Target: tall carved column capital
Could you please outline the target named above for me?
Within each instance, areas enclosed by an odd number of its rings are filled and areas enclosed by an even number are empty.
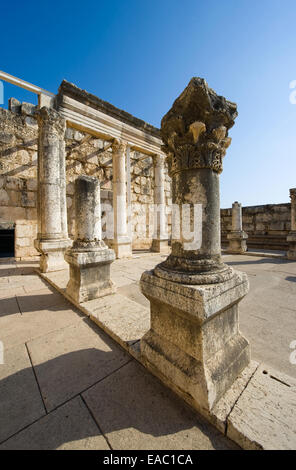
[[[66,120],[55,110],[51,108],[43,107],[37,111],[37,117],[38,123],[42,130],[43,134],[51,135],[55,138],[59,138],[64,139],[64,135],[66,127]]]
[[[112,152],[115,154],[119,153],[120,154],[124,154],[126,151],[127,146],[127,142],[118,139],[114,139],[112,143]]]
[[[235,104],[218,95],[209,87],[204,79],[194,77],[184,91],[176,100],[171,109],[163,118],[161,124],[162,137],[164,144],[162,148],[167,155],[168,166],[170,176],[183,170],[205,168],[211,169],[218,173],[222,173],[222,160],[231,142],[228,131],[233,125],[238,112]]]

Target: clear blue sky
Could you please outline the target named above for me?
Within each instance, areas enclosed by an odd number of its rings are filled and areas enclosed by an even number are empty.
[[[133,0],[35,1],[4,1],[1,5],[1,31],[2,41],[0,69],[55,93],[63,78],[158,127],[162,118],[193,75],[202,77],[220,94],[237,103],[239,115],[230,134],[233,140],[224,161],[224,171],[221,177],[221,207],[229,207],[235,199],[244,205],[289,202],[289,188],[296,186],[296,106],[289,102],[289,83],[296,78],[296,0]],[[36,97],[4,83],[5,98],[12,96],[32,102]]]

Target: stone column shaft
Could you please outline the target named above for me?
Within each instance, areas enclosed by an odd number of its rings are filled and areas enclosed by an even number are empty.
[[[66,269],[66,265],[64,261],[64,252],[71,243],[68,237],[67,222],[66,195],[65,154],[65,145],[64,141],[65,125],[65,121],[55,110],[44,107],[39,110],[38,117],[38,189],[38,202],[37,206],[38,220],[38,235],[35,244],[36,249],[41,253],[40,264],[41,271],[44,272]]]
[[[126,143],[115,141],[112,147],[113,155],[113,200],[114,222],[114,239],[112,243],[117,258],[131,257],[132,253],[131,240],[127,232],[127,212],[126,189],[126,178],[125,161]]]
[[[154,158],[154,225],[154,235],[152,243],[152,251],[157,252],[167,251],[168,243],[167,233],[166,226],[166,216],[165,211],[166,207],[165,200],[165,194],[164,185],[165,181],[164,172],[164,158],[160,155],[156,155]]]
[[[229,242],[229,246],[227,250],[230,253],[243,253],[247,251],[247,247],[246,240],[248,237],[247,233],[242,230],[242,208],[241,204],[236,201],[232,204],[232,231],[227,236]]]
[[[110,264],[115,258],[114,251],[108,248],[102,240],[101,222],[100,186],[97,177],[80,176],[75,181],[75,192],[74,196],[75,210],[75,239],[72,248],[66,252],[65,257],[70,266],[70,279],[68,283],[66,291],[69,296],[79,303],[107,295],[115,292],[115,287],[110,278]]]

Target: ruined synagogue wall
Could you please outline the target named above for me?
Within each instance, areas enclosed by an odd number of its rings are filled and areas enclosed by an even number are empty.
[[[106,219],[105,212],[113,207],[113,195],[112,182],[113,178],[112,159],[112,146],[110,141],[96,138],[85,132],[82,132],[68,127],[66,131],[66,163],[67,197],[68,223],[69,235],[73,238],[75,229],[74,206],[74,180],[80,175],[97,176],[101,183],[101,192],[103,235],[106,228],[105,223]],[[137,151],[130,151],[130,158],[131,186],[131,223],[132,243],[133,249],[149,249],[152,243],[153,227],[154,178],[153,158]],[[166,204],[171,204],[171,193],[170,180],[165,167],[165,186]],[[171,217],[168,213],[167,218],[168,228],[170,233]]]
[[[16,258],[23,258],[37,256],[38,254],[34,247],[34,240],[37,234],[37,212],[36,208],[37,202],[37,146],[38,128],[36,119],[33,116],[35,106],[24,103],[20,104],[14,106],[16,113],[0,108],[0,229],[15,228],[15,254]]]
[[[22,259],[39,255],[34,247],[34,240],[37,235],[37,151],[38,129],[37,120],[34,114],[36,110],[36,106],[11,99],[9,111],[0,107],[0,229],[15,228],[15,258]],[[71,128],[67,128],[65,137],[66,151],[66,165],[68,226],[70,238],[74,237],[75,224],[74,211],[74,180],[80,175],[97,176],[101,183],[101,194],[103,217],[101,221],[105,222],[104,213],[106,207],[112,208],[113,201],[112,182],[112,149],[110,141],[99,139],[88,134]],[[130,151],[131,169],[131,197],[132,213],[131,220],[133,245],[133,249],[150,249],[152,242],[151,224],[153,220],[154,181],[153,158],[138,152]],[[166,203],[170,204],[171,200],[170,187],[170,181],[165,168],[165,185]],[[171,222],[169,214],[167,218],[169,226]]]
[[[243,230],[248,234],[247,245],[249,249],[253,248],[260,249],[287,250],[288,244],[286,240],[291,224],[290,203],[285,203],[281,204],[272,204],[256,206],[242,207],[243,225]],[[228,246],[227,235],[231,231],[232,215],[232,208],[221,209],[221,236],[222,246]]]

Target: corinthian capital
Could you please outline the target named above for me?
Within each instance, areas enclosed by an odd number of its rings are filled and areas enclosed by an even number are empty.
[[[118,139],[114,139],[113,143],[112,144],[112,149],[113,153],[124,153],[126,151],[127,143],[127,142]]]
[[[36,112],[39,125],[44,131],[50,135],[54,135],[63,138],[65,132],[66,126],[66,122],[64,118],[55,110],[51,108],[46,107],[42,107],[41,109]]]
[[[237,116],[237,111],[236,104],[226,100],[225,98],[216,94],[213,90],[209,88],[205,80],[200,78],[194,77],[182,93],[175,101],[172,107],[162,120],[161,125],[161,133],[164,144],[163,149],[167,156],[170,175],[186,169],[201,168],[209,168],[218,173],[222,173],[222,160],[231,141],[230,137],[228,137],[228,130],[234,125],[234,121]]]

